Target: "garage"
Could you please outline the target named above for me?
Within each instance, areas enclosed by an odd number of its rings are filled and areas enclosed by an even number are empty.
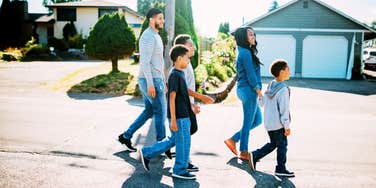
[[[303,41],[302,66],[302,77],[309,78],[329,78],[344,79],[346,78],[348,59],[348,41],[345,37],[341,36],[307,36]]]
[[[365,38],[372,39],[372,36],[376,36],[376,31],[359,21],[331,6],[318,0],[293,0],[278,8],[247,22],[243,26],[252,27],[257,35],[256,39],[258,42],[258,55],[264,65],[261,69],[261,75],[269,77],[273,76],[269,73],[269,67],[272,61],[278,58],[286,59],[289,62],[291,75],[296,78],[360,79],[363,45]]]
[[[258,43],[258,56],[263,64],[264,64],[261,68],[261,75],[264,76],[269,76],[267,77],[273,76],[269,72],[269,68],[272,62],[276,59],[284,59],[288,61],[290,69],[291,76],[294,77],[295,73],[295,56],[296,42],[295,38],[291,35],[269,35],[259,34],[256,39]]]

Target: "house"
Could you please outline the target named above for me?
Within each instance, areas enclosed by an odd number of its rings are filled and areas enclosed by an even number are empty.
[[[262,76],[272,76],[269,72],[269,67],[272,61],[278,58],[286,59],[289,63],[290,67],[291,77],[316,78],[351,79],[352,75],[360,74],[360,69],[362,57],[363,41],[368,40],[375,37],[376,32],[366,25],[345,14],[323,2],[318,0],[294,0],[281,7],[249,22],[244,24],[244,26],[251,26],[255,31],[257,35],[256,39],[258,43],[258,55],[264,65],[261,69]]]
[[[112,13],[117,11],[124,12],[127,23],[132,27],[137,37],[139,35],[144,17],[138,14],[138,13],[124,5],[104,0],[82,0],[84,1],[74,2],[56,3],[51,5],[47,5],[47,7],[53,9],[52,14],[42,16],[35,20],[37,26],[36,30],[39,37],[39,42],[42,44],[47,44],[47,39],[50,37],[63,38],[63,27],[72,20],[78,32],[82,32],[84,38],[89,35],[90,30],[96,23],[100,17],[106,13]]]

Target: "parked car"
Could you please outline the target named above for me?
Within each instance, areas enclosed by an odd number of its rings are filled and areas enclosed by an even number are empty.
[[[371,57],[376,57],[376,48],[365,48],[363,51],[363,61],[364,61]]]
[[[376,48],[366,48],[368,49],[364,49],[363,55],[364,59],[363,64],[364,62],[364,70],[367,70],[376,71]]]

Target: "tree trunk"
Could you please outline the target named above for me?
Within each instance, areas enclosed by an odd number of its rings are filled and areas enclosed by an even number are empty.
[[[114,57],[111,59],[112,63],[112,71],[110,72],[119,72],[118,65],[118,58],[116,57]]]

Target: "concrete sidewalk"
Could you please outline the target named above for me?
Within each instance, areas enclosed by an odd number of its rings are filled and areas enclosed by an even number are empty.
[[[47,89],[39,82],[52,82],[73,71],[79,66],[97,66],[88,64],[62,64],[66,69],[59,66],[41,63],[24,65],[0,65],[0,187],[316,187],[376,187],[376,105],[376,94],[349,93],[347,87],[344,92],[328,90],[321,88],[296,86],[292,88],[292,134],[289,138],[288,167],[296,173],[296,178],[279,180],[273,174],[276,161],[274,152],[257,164],[258,171],[254,173],[249,172],[246,165],[236,159],[223,144],[223,140],[229,137],[242,126],[242,109],[239,101],[234,100],[219,104],[202,106],[202,113],[198,116],[199,130],[192,138],[191,156],[193,163],[201,168],[196,181],[174,179],[169,172],[175,161],[159,157],[151,161],[151,172],[145,172],[136,153],[129,153],[116,141],[118,134],[125,130],[142,110],[141,101],[128,96],[111,98],[95,95],[81,95],[73,97],[61,92],[54,92]],[[154,128],[149,122],[134,135],[133,141],[137,147],[152,144],[155,140]],[[249,148],[253,150],[261,146],[269,140],[262,125],[251,132]],[[368,88],[362,85],[370,83],[357,82],[355,85],[345,81],[338,81],[334,85],[361,88]],[[50,74],[40,74],[48,70]],[[310,81],[303,81],[308,86]],[[236,98],[233,91],[231,98]]]

